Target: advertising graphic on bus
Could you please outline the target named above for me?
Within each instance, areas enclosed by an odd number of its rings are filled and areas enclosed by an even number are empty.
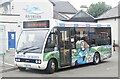
[[[18,65],[19,70],[24,70],[27,68],[37,69],[42,70],[46,70],[47,73],[52,73],[61,68],[75,66],[82,64],[90,63],[97,64],[104,60],[109,58],[112,56],[111,33],[111,25],[106,23],[105,24],[78,22],[66,22],[54,19],[49,19],[51,20],[43,20],[35,21],[23,22],[23,30],[19,38],[19,40],[17,44],[17,47],[15,55],[15,63],[17,67]]]

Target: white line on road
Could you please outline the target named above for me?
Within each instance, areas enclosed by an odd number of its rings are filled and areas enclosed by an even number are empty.
[[[4,63],[5,64],[11,66],[15,66],[15,65],[7,63]],[[4,62],[0,62],[1,63],[2,63]]]

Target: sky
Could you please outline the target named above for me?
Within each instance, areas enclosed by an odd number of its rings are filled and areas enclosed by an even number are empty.
[[[88,7],[91,5],[89,4],[100,2],[105,2],[106,4],[111,6],[114,7],[118,5],[118,3],[120,0],[60,0],[63,1],[68,1],[78,10],[79,10],[81,5],[86,5]]]

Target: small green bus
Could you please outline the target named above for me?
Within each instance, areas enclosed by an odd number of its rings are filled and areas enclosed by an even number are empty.
[[[100,63],[102,61],[111,57],[112,55],[111,35],[111,25],[106,23],[104,24],[97,23],[75,22],[67,22],[54,19],[45,20],[47,19],[43,20],[31,21],[25,21],[22,23],[23,29],[21,33],[18,41],[16,50],[15,55],[15,63],[19,70],[23,71],[24,70],[27,68],[43,70],[46,70],[47,73],[53,73],[57,70],[61,68],[69,67],[73,66],[77,66],[81,64],[91,63],[96,64]]]

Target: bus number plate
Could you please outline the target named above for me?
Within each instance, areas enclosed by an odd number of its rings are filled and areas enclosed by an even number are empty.
[[[32,66],[29,64],[24,64],[24,67],[30,68]]]

